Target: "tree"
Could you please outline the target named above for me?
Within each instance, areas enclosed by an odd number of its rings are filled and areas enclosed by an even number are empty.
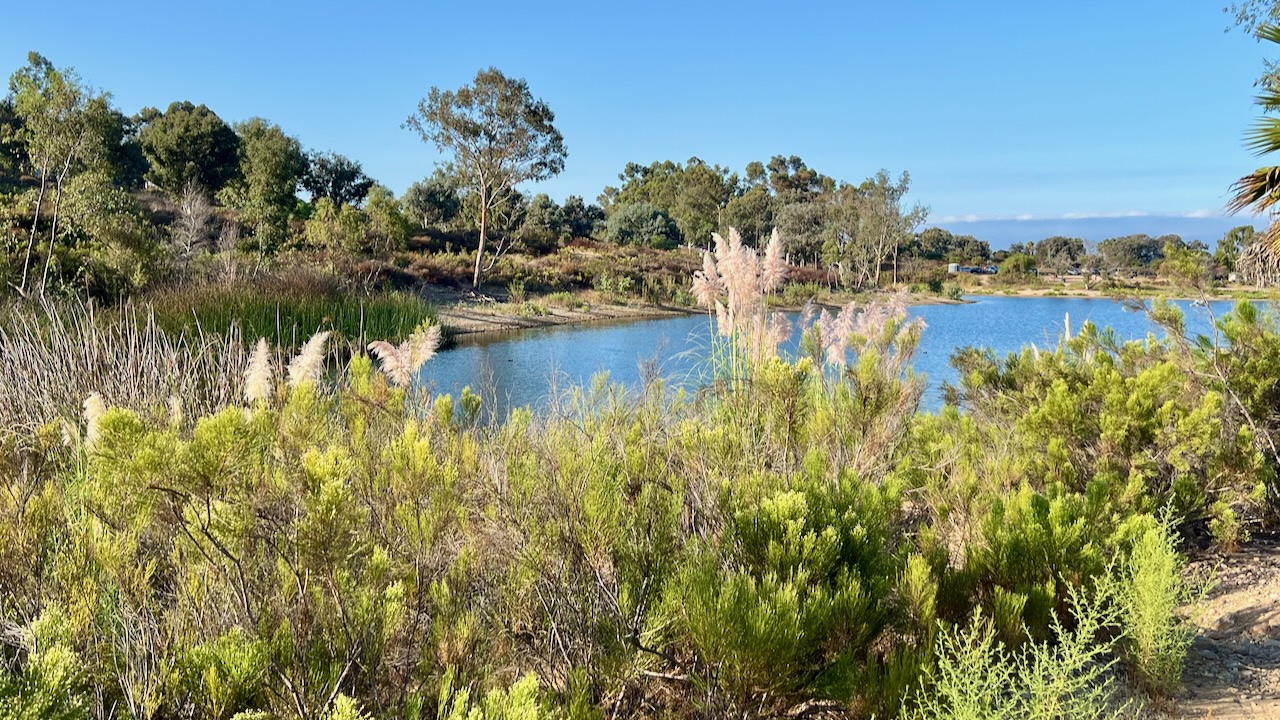
[[[22,125],[17,137],[24,147],[30,170],[40,179],[18,292],[25,294],[43,203],[52,181],[55,196],[48,245],[40,287],[42,295],[47,284],[55,246],[64,188],[71,173],[104,154],[104,143],[101,133],[101,125],[92,119],[106,113],[108,106],[107,95],[95,95],[72,69],[59,70],[41,54],[31,52],[28,56],[28,65],[14,73],[10,80],[14,113]]]
[[[385,254],[404,249],[409,236],[410,222],[403,214],[400,206],[389,189],[376,183],[368,193],[365,213],[368,219],[368,232],[366,241],[371,250],[379,254]]]
[[[588,205],[581,196],[572,195],[567,197],[562,207],[565,230],[572,238],[585,238],[594,237],[605,228],[606,216],[602,208],[594,204]]]
[[[239,139],[235,131],[206,106],[183,102],[173,102],[163,114],[151,107],[140,112],[137,120],[142,126],[137,136],[150,166],[145,179],[173,196],[180,194],[190,180],[194,179],[211,193],[216,193],[237,176],[239,169],[238,145]]]
[[[224,188],[220,195],[224,203],[240,210],[244,221],[254,228],[255,238],[261,251],[272,251],[287,238],[289,215],[296,202],[296,192],[298,181],[305,169],[305,160],[298,141],[284,133],[279,127],[259,117],[236,125],[238,137],[240,176]]]
[[[1168,235],[1154,238],[1144,234],[1137,234],[1106,239],[1099,243],[1098,252],[1105,267],[1110,270],[1124,269],[1133,270],[1149,270],[1155,262],[1164,258],[1164,248],[1166,244],[1172,242],[1181,246],[1182,242],[1177,235]]]
[[[1230,230],[1218,241],[1215,253],[1215,262],[1229,272],[1236,270],[1236,262],[1245,248],[1254,243],[1256,232],[1252,225],[1241,225]]]
[[[1084,243],[1082,239],[1059,236],[1053,236],[1040,241],[1034,244],[1034,255],[1038,265],[1060,271],[1076,265],[1085,253]]]
[[[621,245],[634,245],[664,249],[675,248],[680,242],[680,232],[674,220],[662,209],[654,205],[646,203],[627,204],[611,215],[608,220],[607,233],[608,239]]]
[[[435,225],[449,222],[460,213],[462,202],[459,192],[459,184],[456,174],[438,166],[430,177],[412,184],[406,191],[401,201],[407,213],[424,228]]]
[[[621,188],[606,187],[600,199],[608,216],[631,204],[646,203],[661,209],[676,222],[685,241],[693,243],[707,242],[715,231],[722,226],[724,209],[733,197],[738,186],[738,177],[720,166],[710,166],[697,157],[691,157],[684,165],[669,161],[655,162],[648,166],[630,162],[619,176],[622,184]]]
[[[906,211],[901,203],[909,188],[909,174],[904,171],[894,183],[886,170],[882,170],[858,187],[847,185],[837,190],[827,211],[827,227],[823,253],[826,263],[840,268],[843,281],[856,287],[879,286],[883,264],[892,261],[893,283],[897,283],[898,257],[902,244],[913,240],[915,228],[927,218],[927,208],[918,204]]]
[[[335,205],[358,204],[364,200],[375,182],[363,172],[361,164],[337,153],[325,153],[312,151],[306,155],[306,169],[299,180],[302,188],[311,194],[313,200],[323,197],[331,200]]]
[[[16,181],[20,170],[25,163],[25,156],[19,137],[21,123],[15,111],[13,98],[7,97],[0,100],[0,184]]]
[[[518,184],[550,178],[563,170],[566,154],[562,136],[554,126],[554,114],[544,101],[533,98],[525,80],[510,78],[493,67],[477,73],[474,82],[455,91],[442,91],[434,86],[419,104],[418,111],[407,119],[405,126],[418,132],[424,141],[433,143],[439,151],[451,153],[462,184],[478,196],[480,212],[480,231],[472,287],[479,288],[487,237],[489,212],[507,200]]]

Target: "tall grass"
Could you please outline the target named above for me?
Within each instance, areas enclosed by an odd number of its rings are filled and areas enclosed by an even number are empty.
[[[372,340],[401,341],[408,338],[418,326],[434,322],[434,309],[418,298],[405,293],[386,293],[371,295],[352,294],[325,287],[277,286],[269,283],[264,285],[198,286],[162,292],[145,298],[153,309],[156,324],[170,334],[225,333],[235,326],[243,338],[266,337],[273,346],[296,348],[317,332],[330,331],[340,340],[361,348]]]
[[[148,412],[170,407],[170,398],[177,398],[188,415],[202,415],[218,411],[239,399],[247,353],[236,328],[223,333],[191,333],[175,336],[166,332],[149,309],[127,306],[102,317],[91,305],[45,303],[37,305],[9,305],[0,312],[0,431],[28,434],[52,419],[79,417],[82,402],[92,393],[99,393],[108,405]]]

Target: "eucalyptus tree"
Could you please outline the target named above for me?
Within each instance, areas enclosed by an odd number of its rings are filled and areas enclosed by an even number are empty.
[[[450,91],[433,87],[403,126],[419,133],[424,142],[433,143],[439,151],[450,153],[462,185],[476,195],[480,215],[479,236],[472,286],[478,289],[483,269],[490,213],[505,204],[520,183],[548,179],[563,170],[567,154],[561,133],[554,126],[555,115],[546,103],[533,97],[525,80],[508,77],[495,67],[478,72],[472,84]]]
[[[46,288],[53,257],[65,185],[72,172],[95,155],[103,155],[104,147],[100,123],[94,121],[109,109],[106,94],[96,95],[71,68],[58,70],[48,59],[36,52],[28,54],[28,65],[18,70],[10,79],[10,92],[13,98],[13,112],[20,124],[17,136],[24,149],[29,169],[39,182],[18,291],[24,295],[27,291],[32,254],[35,246],[45,199],[51,188],[54,193],[48,248],[40,288],[42,294]]]

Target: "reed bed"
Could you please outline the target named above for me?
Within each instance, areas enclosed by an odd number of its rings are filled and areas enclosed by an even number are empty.
[[[354,347],[363,347],[373,340],[404,341],[419,327],[435,322],[434,308],[417,297],[406,293],[352,294],[322,287],[280,286],[268,283],[261,285],[206,286],[159,293],[146,299],[153,308],[156,323],[169,334],[225,333],[235,326],[244,338],[266,337],[273,346],[296,348],[318,332],[331,331],[340,345],[344,341]]]
[[[211,333],[202,331],[174,334],[165,331],[151,308],[128,305],[104,313],[87,304],[46,302],[36,305],[14,304],[0,310],[0,429],[27,435],[51,420],[79,417],[82,402],[92,393],[99,393],[108,404],[147,413],[172,410],[171,398],[176,398],[183,412],[193,417],[215,412],[240,399],[248,354],[239,329],[233,326],[224,332]]]

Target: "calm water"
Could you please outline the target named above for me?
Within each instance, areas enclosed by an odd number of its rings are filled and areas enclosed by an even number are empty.
[[[705,375],[710,326],[705,314],[650,320],[573,327],[561,326],[464,339],[457,347],[443,352],[424,367],[423,380],[436,391],[458,395],[465,385],[482,394],[488,407],[504,416],[511,407],[543,405],[553,386],[585,385],[597,374],[606,371],[613,382],[636,387],[647,367],[656,369],[660,377],[697,387]],[[972,304],[919,306],[910,309],[910,315],[923,318],[927,325],[912,366],[929,380],[924,406],[935,410],[940,404],[940,383],[958,379],[948,360],[955,349],[966,346],[990,347],[1001,355],[1032,343],[1042,348],[1052,346],[1063,330],[1064,318],[1069,314],[1073,333],[1087,320],[1101,327],[1112,327],[1121,339],[1141,339],[1150,333],[1163,334],[1143,313],[1130,311],[1120,303],[1103,299],[982,297],[971,298]],[[1190,332],[1204,332],[1208,327],[1207,310],[1179,302],[1187,317]],[[1212,312],[1219,314],[1230,310],[1231,302],[1212,303]]]

